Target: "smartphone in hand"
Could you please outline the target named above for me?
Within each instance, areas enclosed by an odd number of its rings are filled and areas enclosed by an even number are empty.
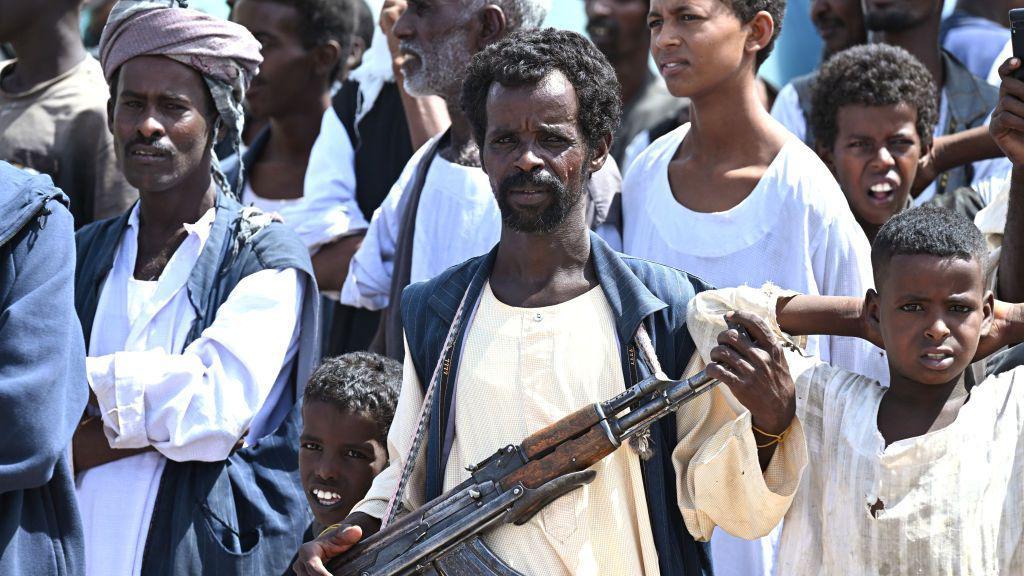
[[[1009,10],[1009,17],[1011,28],[1011,37],[1013,52],[1013,56],[1024,63],[1024,8]],[[1022,66],[1014,72],[1014,76],[1020,80],[1024,80],[1024,66]]]

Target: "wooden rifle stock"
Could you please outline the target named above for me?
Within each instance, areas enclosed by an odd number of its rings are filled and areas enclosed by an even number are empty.
[[[337,576],[389,576],[408,575],[445,576],[521,576],[494,556],[480,540],[482,534],[501,524],[524,524],[547,504],[592,481],[597,474],[589,468],[614,451],[627,439],[642,432],[648,426],[714,386],[718,383],[701,373],[688,380],[674,381],[650,377],[606,402],[588,405],[524,439],[520,446],[508,445],[477,465],[468,467],[469,479],[360,543],[327,565]]]

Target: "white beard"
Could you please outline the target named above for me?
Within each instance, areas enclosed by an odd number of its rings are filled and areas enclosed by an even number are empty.
[[[419,68],[404,76],[404,89],[411,95],[417,97],[438,95],[446,96],[461,86],[462,78],[472,55],[467,53],[468,34],[462,27],[445,36],[442,40],[425,49],[419,46],[403,46],[404,49],[417,55],[419,60]]]

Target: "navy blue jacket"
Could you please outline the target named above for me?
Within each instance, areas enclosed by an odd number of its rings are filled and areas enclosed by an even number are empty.
[[[685,324],[689,299],[709,287],[699,279],[669,267],[616,253],[596,234],[590,233],[592,255],[599,282],[616,318],[617,339],[622,345],[621,365],[627,387],[647,377],[652,371],[640,358],[635,346],[634,337],[642,321],[651,338],[663,369],[669,377],[681,376],[695,349]],[[497,252],[496,248],[489,253],[453,267],[431,280],[411,285],[404,290],[401,305],[406,338],[419,380],[425,391],[442,350],[443,344],[463,296],[468,293],[467,303],[477,300],[491,272]],[[647,503],[662,576],[708,576],[712,574],[708,544],[696,542],[686,528],[679,510],[676,492],[676,474],[671,461],[671,451],[677,442],[674,418],[665,418],[651,428],[655,455],[642,466]],[[426,501],[441,494],[447,456],[439,447],[445,445],[445,434],[452,411],[453,389],[438,390],[440,401],[434,401],[427,441]],[[457,382],[458,357],[456,353],[449,369],[448,383]],[[465,322],[457,337],[456,346],[461,347],[467,327]]]
[[[0,574],[25,575],[84,575],[84,544],[67,450],[86,403],[88,393],[82,336],[74,310],[74,229],[67,198],[47,176],[34,176],[0,161],[0,424],[3,438],[0,442]]]
[[[317,314],[317,290],[308,253],[297,237],[281,223],[269,222],[263,214],[254,214],[223,193],[217,197],[216,214],[210,235],[189,278],[186,289],[197,316],[184,346],[199,337],[215,320],[218,310],[241,279],[262,270],[294,268],[306,278],[298,353],[291,382],[293,393],[284,397],[272,413],[267,432],[253,445],[238,449],[222,462],[167,462],[161,479],[143,559],[142,573],[148,576],[206,574],[280,576],[289,564],[311,519],[298,474],[297,453],[301,426],[299,402],[305,384],[318,359]],[[129,218],[127,214],[83,227],[77,234],[79,268],[76,281],[75,301],[86,339],[90,336],[99,295]]]

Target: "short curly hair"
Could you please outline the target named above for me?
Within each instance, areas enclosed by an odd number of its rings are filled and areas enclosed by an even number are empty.
[[[838,135],[838,114],[841,107],[853,105],[876,107],[904,104],[917,110],[916,130],[923,146],[931,146],[934,128],[938,118],[936,85],[928,69],[905,49],[885,44],[869,44],[850,48],[834,55],[823,65],[814,83],[811,108],[811,123],[816,144],[820,147],[832,148]]]
[[[784,16],[786,9],[787,0],[721,0],[729,6],[736,15],[744,24],[750,22],[761,11],[767,12],[772,17],[774,24],[774,32],[771,41],[759,51],[756,57],[756,66],[759,67],[771,54],[774,49],[776,41],[782,30]]]
[[[325,359],[310,377],[304,392],[304,401],[320,401],[331,405],[343,411],[367,415],[375,421],[378,427],[378,439],[384,443],[396,409],[398,393],[402,378],[402,366],[394,360],[380,355],[367,352],[354,352]]]
[[[960,213],[943,207],[926,205],[901,212],[893,216],[881,227],[872,244],[871,258],[876,286],[882,286],[891,260],[895,255],[924,255],[978,262],[984,270],[987,257],[987,246],[983,235],[970,218]]]
[[[299,15],[300,19],[298,32],[304,48],[311,49],[332,40],[337,41],[343,50],[342,61],[348,52],[358,19],[358,14],[355,2],[360,0],[257,0],[259,1],[272,2],[293,7]]]
[[[470,121],[476,141],[482,146],[487,128],[487,99],[491,87],[495,82],[507,87],[519,87],[537,84],[550,73],[556,70],[564,74],[576,91],[578,106],[577,122],[589,148],[593,150],[603,138],[614,133],[619,125],[621,113],[620,87],[614,70],[604,55],[588,39],[574,32],[549,28],[541,30],[526,30],[517,32],[475,54],[468,68],[461,93],[461,108]]]

